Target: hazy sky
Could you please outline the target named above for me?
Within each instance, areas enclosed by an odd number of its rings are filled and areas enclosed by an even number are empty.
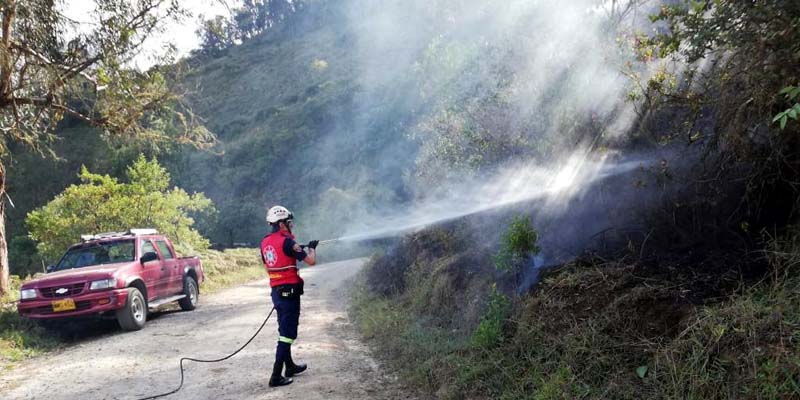
[[[193,14],[180,23],[170,23],[165,32],[150,39],[146,46],[148,50],[157,50],[163,47],[167,42],[171,42],[177,46],[180,58],[199,45],[199,39],[195,33],[198,23],[198,17],[201,13],[207,19],[217,15],[223,15],[228,16],[228,12],[224,4],[225,3],[232,8],[237,6],[241,2],[238,0],[180,0],[181,5]],[[91,16],[94,6],[94,0],[66,0],[64,4],[64,15],[76,21],[87,24],[85,29],[90,29]],[[137,65],[141,68],[147,68],[151,63],[144,56],[137,60]]]

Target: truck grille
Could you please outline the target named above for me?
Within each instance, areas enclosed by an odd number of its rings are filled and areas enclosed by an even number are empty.
[[[83,291],[86,284],[85,281],[81,283],[55,286],[51,287],[41,288],[39,290],[42,296],[46,298],[54,298],[67,297],[74,296],[79,294]],[[67,291],[63,293],[55,293],[60,289],[67,289]]]

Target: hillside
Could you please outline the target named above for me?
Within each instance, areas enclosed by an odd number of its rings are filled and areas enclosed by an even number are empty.
[[[389,162],[388,154],[403,152],[414,160],[414,147],[397,130],[407,112],[401,107],[389,107],[395,94],[374,88],[366,88],[358,78],[360,65],[355,61],[356,37],[347,29],[346,8],[329,5],[306,11],[292,27],[283,27],[241,45],[230,48],[223,57],[203,61],[180,84],[191,94],[189,98],[196,112],[208,121],[208,127],[218,134],[221,144],[213,153],[185,152],[174,159],[171,169],[182,186],[207,193],[219,207],[220,219],[211,235],[214,240],[229,245],[234,242],[256,242],[263,234],[263,210],[270,204],[286,204],[300,211],[301,230],[309,231],[312,220],[317,235],[330,235],[334,228],[317,225],[336,223],[324,212],[360,208],[358,202],[381,203],[403,194],[393,193],[393,188],[402,186],[401,178],[409,162]],[[336,208],[324,209],[326,203],[338,203]],[[378,96],[366,105],[365,96]],[[351,216],[343,215],[339,220],[346,220]]]
[[[518,292],[519,275],[496,270],[491,256],[498,250],[495,245],[483,246],[469,223],[432,228],[403,240],[373,259],[365,273],[351,313],[367,340],[394,370],[415,387],[438,398],[563,399],[573,398],[654,399],[790,399],[799,396],[797,346],[799,301],[795,246],[783,244],[771,267],[771,276],[756,276],[739,271],[713,272],[704,264],[669,264],[656,267],[646,261],[627,261],[634,257],[619,259],[587,258],[544,270],[534,290]]]
[[[139,152],[159,157],[179,187],[204,193],[217,204],[218,214],[198,221],[198,228],[218,247],[257,243],[265,231],[264,210],[277,203],[294,210],[299,239],[341,239],[320,247],[321,256],[346,256],[354,243],[375,252],[358,283],[351,314],[364,336],[406,382],[437,398],[540,398],[788,399],[800,397],[800,325],[797,270],[800,241],[800,103],[800,4],[787,0],[760,2],[712,1],[540,2],[318,0],[254,37],[210,55],[197,55],[172,67],[187,72],[174,84],[220,142],[208,152],[177,145],[165,148],[100,143],[98,133],[67,119],[63,125],[70,139],[57,144],[68,161],[45,160],[20,152],[10,170],[22,177],[9,192],[20,205],[9,212],[14,254],[28,272],[39,265],[21,222],[25,212],[44,203],[71,182],[81,163],[117,176]]]

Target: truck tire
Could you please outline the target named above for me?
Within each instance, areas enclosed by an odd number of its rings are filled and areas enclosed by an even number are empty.
[[[147,305],[143,295],[137,288],[133,287],[127,288],[128,294],[126,303],[124,307],[116,311],[117,320],[122,329],[128,331],[133,331],[142,329],[145,324],[147,316]]]
[[[195,309],[199,298],[199,292],[197,283],[193,277],[189,276],[185,276],[183,280],[183,293],[187,296],[179,300],[179,304],[182,310],[186,311],[190,311]]]

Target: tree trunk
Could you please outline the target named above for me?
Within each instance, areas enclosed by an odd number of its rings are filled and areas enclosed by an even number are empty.
[[[16,4],[14,0],[4,1],[2,27],[2,51],[0,55],[0,96],[5,100],[13,95],[12,83],[13,67],[12,59],[10,50],[11,46],[12,26],[15,17],[16,9]],[[6,188],[5,184],[6,176],[6,170],[1,160],[0,162],[0,298],[8,293],[10,284],[9,281],[10,270],[9,272],[8,253],[5,228],[5,199],[3,198]],[[6,133],[3,133],[3,141],[7,140]],[[0,154],[1,157],[6,154]]]
[[[4,198],[6,186],[5,185],[6,177],[4,165],[0,161],[0,297],[9,292],[9,273],[8,251],[5,227],[5,205],[6,203]]]

